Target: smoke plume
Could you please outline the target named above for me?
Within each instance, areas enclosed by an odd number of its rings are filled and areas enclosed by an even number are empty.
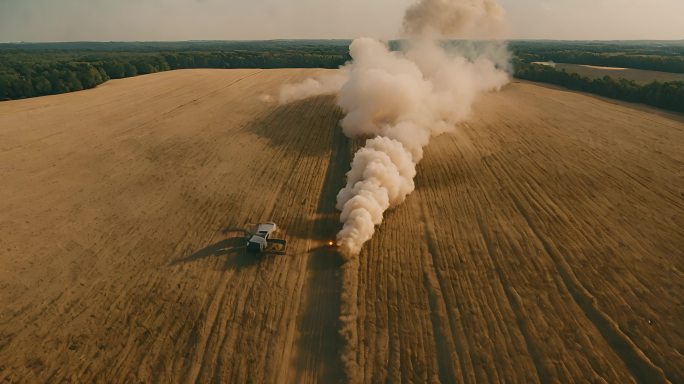
[[[402,203],[415,187],[416,166],[423,157],[423,151],[433,137],[452,130],[469,115],[473,102],[482,93],[501,89],[508,81],[508,51],[502,43],[477,43],[446,44],[438,39],[490,37],[503,30],[503,11],[495,0],[421,0],[406,11],[403,26],[408,39],[401,52],[391,51],[387,44],[370,38],[358,38],[349,46],[352,60],[333,76],[325,76],[282,88],[279,100],[283,103],[324,93],[338,92],[337,102],[346,114],[340,124],[347,137],[367,137],[365,144],[354,156],[345,186],[337,195],[337,206],[343,226],[337,236],[338,247],[347,260],[343,268],[343,287],[341,312],[342,334],[346,342],[342,357],[350,381],[355,381],[358,370],[356,353],[358,300],[356,296],[358,285],[359,254],[364,244],[371,239],[387,210]]]
[[[349,257],[359,254],[364,243],[372,238],[376,226],[381,224],[384,212],[388,209],[402,203],[413,190],[417,163],[423,158],[423,150],[432,137],[449,131],[466,118],[476,97],[481,93],[499,89],[508,82],[507,65],[507,50],[496,48],[497,44],[461,45],[445,49],[436,37],[455,37],[490,32],[502,25],[503,11],[493,0],[424,0],[407,9],[403,27],[411,38],[402,52],[392,52],[386,44],[370,38],[361,38],[353,41],[349,49],[353,60],[333,75],[326,75],[297,84],[285,86],[281,91],[279,101],[284,103],[320,94],[338,92],[338,104],[346,114],[340,125],[347,137],[370,137],[363,148],[356,153],[347,176],[347,184],[337,195],[337,207],[341,212],[342,229],[337,236],[338,244],[343,254]]]
[[[407,9],[403,23],[405,31],[410,36],[415,36],[438,38],[498,38],[505,31],[504,12],[496,0],[422,0]]]
[[[348,71],[348,78],[339,91],[338,104],[347,113],[341,123],[344,133],[349,137],[372,136],[355,156],[347,177],[347,184],[338,194],[337,207],[341,212],[342,229],[338,235],[338,244],[345,255],[357,255],[363,244],[371,238],[377,225],[381,224],[385,210],[403,202],[413,190],[417,163],[423,158],[423,149],[429,142],[431,137],[451,130],[469,114],[472,103],[479,93],[500,88],[508,81],[508,75],[487,58],[480,58],[470,61],[461,55],[449,54],[436,43],[428,40],[414,44],[405,52],[391,52],[385,44],[372,39],[362,38],[354,41],[349,48],[354,61]]]

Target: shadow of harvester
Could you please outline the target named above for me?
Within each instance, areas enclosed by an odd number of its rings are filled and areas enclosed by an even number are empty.
[[[237,270],[256,265],[260,262],[262,255],[250,253],[246,251],[246,237],[232,237],[230,238],[221,240],[214,244],[208,246],[190,255],[173,261],[170,265],[177,265],[189,263],[212,257],[226,256],[225,265],[225,270],[236,269]]]

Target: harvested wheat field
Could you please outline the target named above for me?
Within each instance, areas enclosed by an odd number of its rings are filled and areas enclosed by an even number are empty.
[[[404,204],[388,213],[385,221],[360,255],[358,267],[343,269],[342,258],[325,245],[339,229],[335,200],[357,143],[343,137],[336,123],[343,116],[331,95],[282,106],[260,101],[266,93],[274,94],[282,83],[305,79],[313,70],[185,70],[112,81],[91,91],[0,103],[0,381],[6,382],[452,382],[684,382],[684,181],[684,117],[527,83],[515,83],[478,101],[473,117],[454,134],[434,138],[419,168],[415,191]],[[250,256],[242,249],[243,235],[231,228],[273,219],[288,242],[287,255]],[[340,306],[354,307],[359,316],[345,321],[353,328],[351,344],[338,335]],[[352,362],[343,366],[342,354]]]
[[[684,74],[680,73],[674,73],[626,68],[619,68],[584,65],[560,63],[555,63],[554,66],[559,70],[564,70],[570,73],[576,73],[581,76],[593,79],[600,78],[607,76],[618,79],[623,79],[633,81],[639,84],[647,84],[656,81],[661,82],[684,81]]]

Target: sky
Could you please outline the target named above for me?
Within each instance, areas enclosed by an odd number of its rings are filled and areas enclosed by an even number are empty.
[[[346,0],[342,1],[322,0],[0,0],[0,42],[29,41],[151,41],[174,40],[243,40],[309,38],[351,38],[367,36],[385,39],[400,37],[403,11],[416,0]],[[684,39],[684,0],[499,0],[506,11],[509,31],[507,38],[526,39],[575,39],[579,40],[644,39]]]

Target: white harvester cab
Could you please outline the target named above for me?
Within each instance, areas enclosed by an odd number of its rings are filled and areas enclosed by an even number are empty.
[[[270,222],[266,223],[258,224],[256,233],[252,235],[247,244],[247,250],[251,252],[262,253],[267,249],[268,245],[268,241],[271,236],[277,229],[276,223]]]

